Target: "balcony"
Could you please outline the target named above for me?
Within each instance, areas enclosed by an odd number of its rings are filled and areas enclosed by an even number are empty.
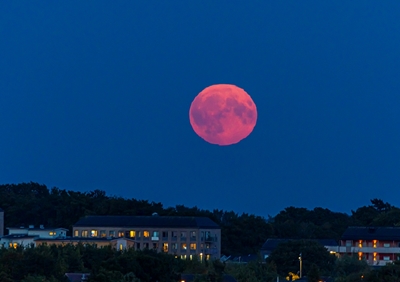
[[[374,253],[385,254],[385,253],[389,254],[396,253],[396,254],[400,253],[400,247],[376,247],[378,248],[370,247],[352,247],[340,246],[338,251],[340,253],[360,253],[358,252],[367,253]]]
[[[159,237],[156,237],[155,236],[151,237],[151,240],[154,241],[158,241],[159,239]]]

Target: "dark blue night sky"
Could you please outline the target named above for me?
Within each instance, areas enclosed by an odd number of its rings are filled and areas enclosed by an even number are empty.
[[[276,214],[288,206],[312,208],[321,207],[348,213],[377,197],[399,207],[400,166],[400,1],[227,1],[0,1],[0,183],[38,182],[47,186],[76,191],[104,190],[110,195],[160,202],[166,207],[180,204],[207,209],[231,210],[264,216]],[[219,83],[234,84],[246,90],[257,104],[258,122],[252,134],[237,145],[221,146],[208,144],[194,133],[189,123],[188,112],[193,99],[204,87]]]

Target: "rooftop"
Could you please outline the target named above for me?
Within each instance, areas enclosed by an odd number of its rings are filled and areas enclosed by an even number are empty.
[[[190,217],[168,216],[88,216],[81,218],[76,224],[75,222],[74,227],[150,227],[148,228],[155,227],[178,228],[195,228],[218,229],[220,228],[215,222],[210,219],[206,217]]]
[[[343,234],[341,238],[343,240],[400,240],[400,227],[356,227],[348,227]]]

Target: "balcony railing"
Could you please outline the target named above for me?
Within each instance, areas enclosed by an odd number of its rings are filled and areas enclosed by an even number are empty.
[[[380,253],[382,254],[387,253],[391,254],[392,253],[400,253],[400,248],[398,247],[376,247],[378,248],[370,247],[352,247],[340,246],[338,251],[340,253],[360,253],[358,252],[367,253]]]

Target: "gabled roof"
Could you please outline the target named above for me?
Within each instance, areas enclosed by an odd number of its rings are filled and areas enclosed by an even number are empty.
[[[180,227],[189,228],[220,229],[220,228],[215,222],[210,219],[206,217],[189,217],[167,216],[86,216],[73,225],[75,227],[147,227],[182,228]]]
[[[341,238],[343,240],[400,240],[400,227],[348,227],[343,234]]]
[[[313,241],[317,242],[323,246],[337,246],[339,245],[337,241],[333,239],[286,239],[272,238],[268,238],[261,248],[261,250],[266,251],[272,251],[277,248],[277,246],[281,243],[283,243],[289,241],[298,241],[300,240]]]

